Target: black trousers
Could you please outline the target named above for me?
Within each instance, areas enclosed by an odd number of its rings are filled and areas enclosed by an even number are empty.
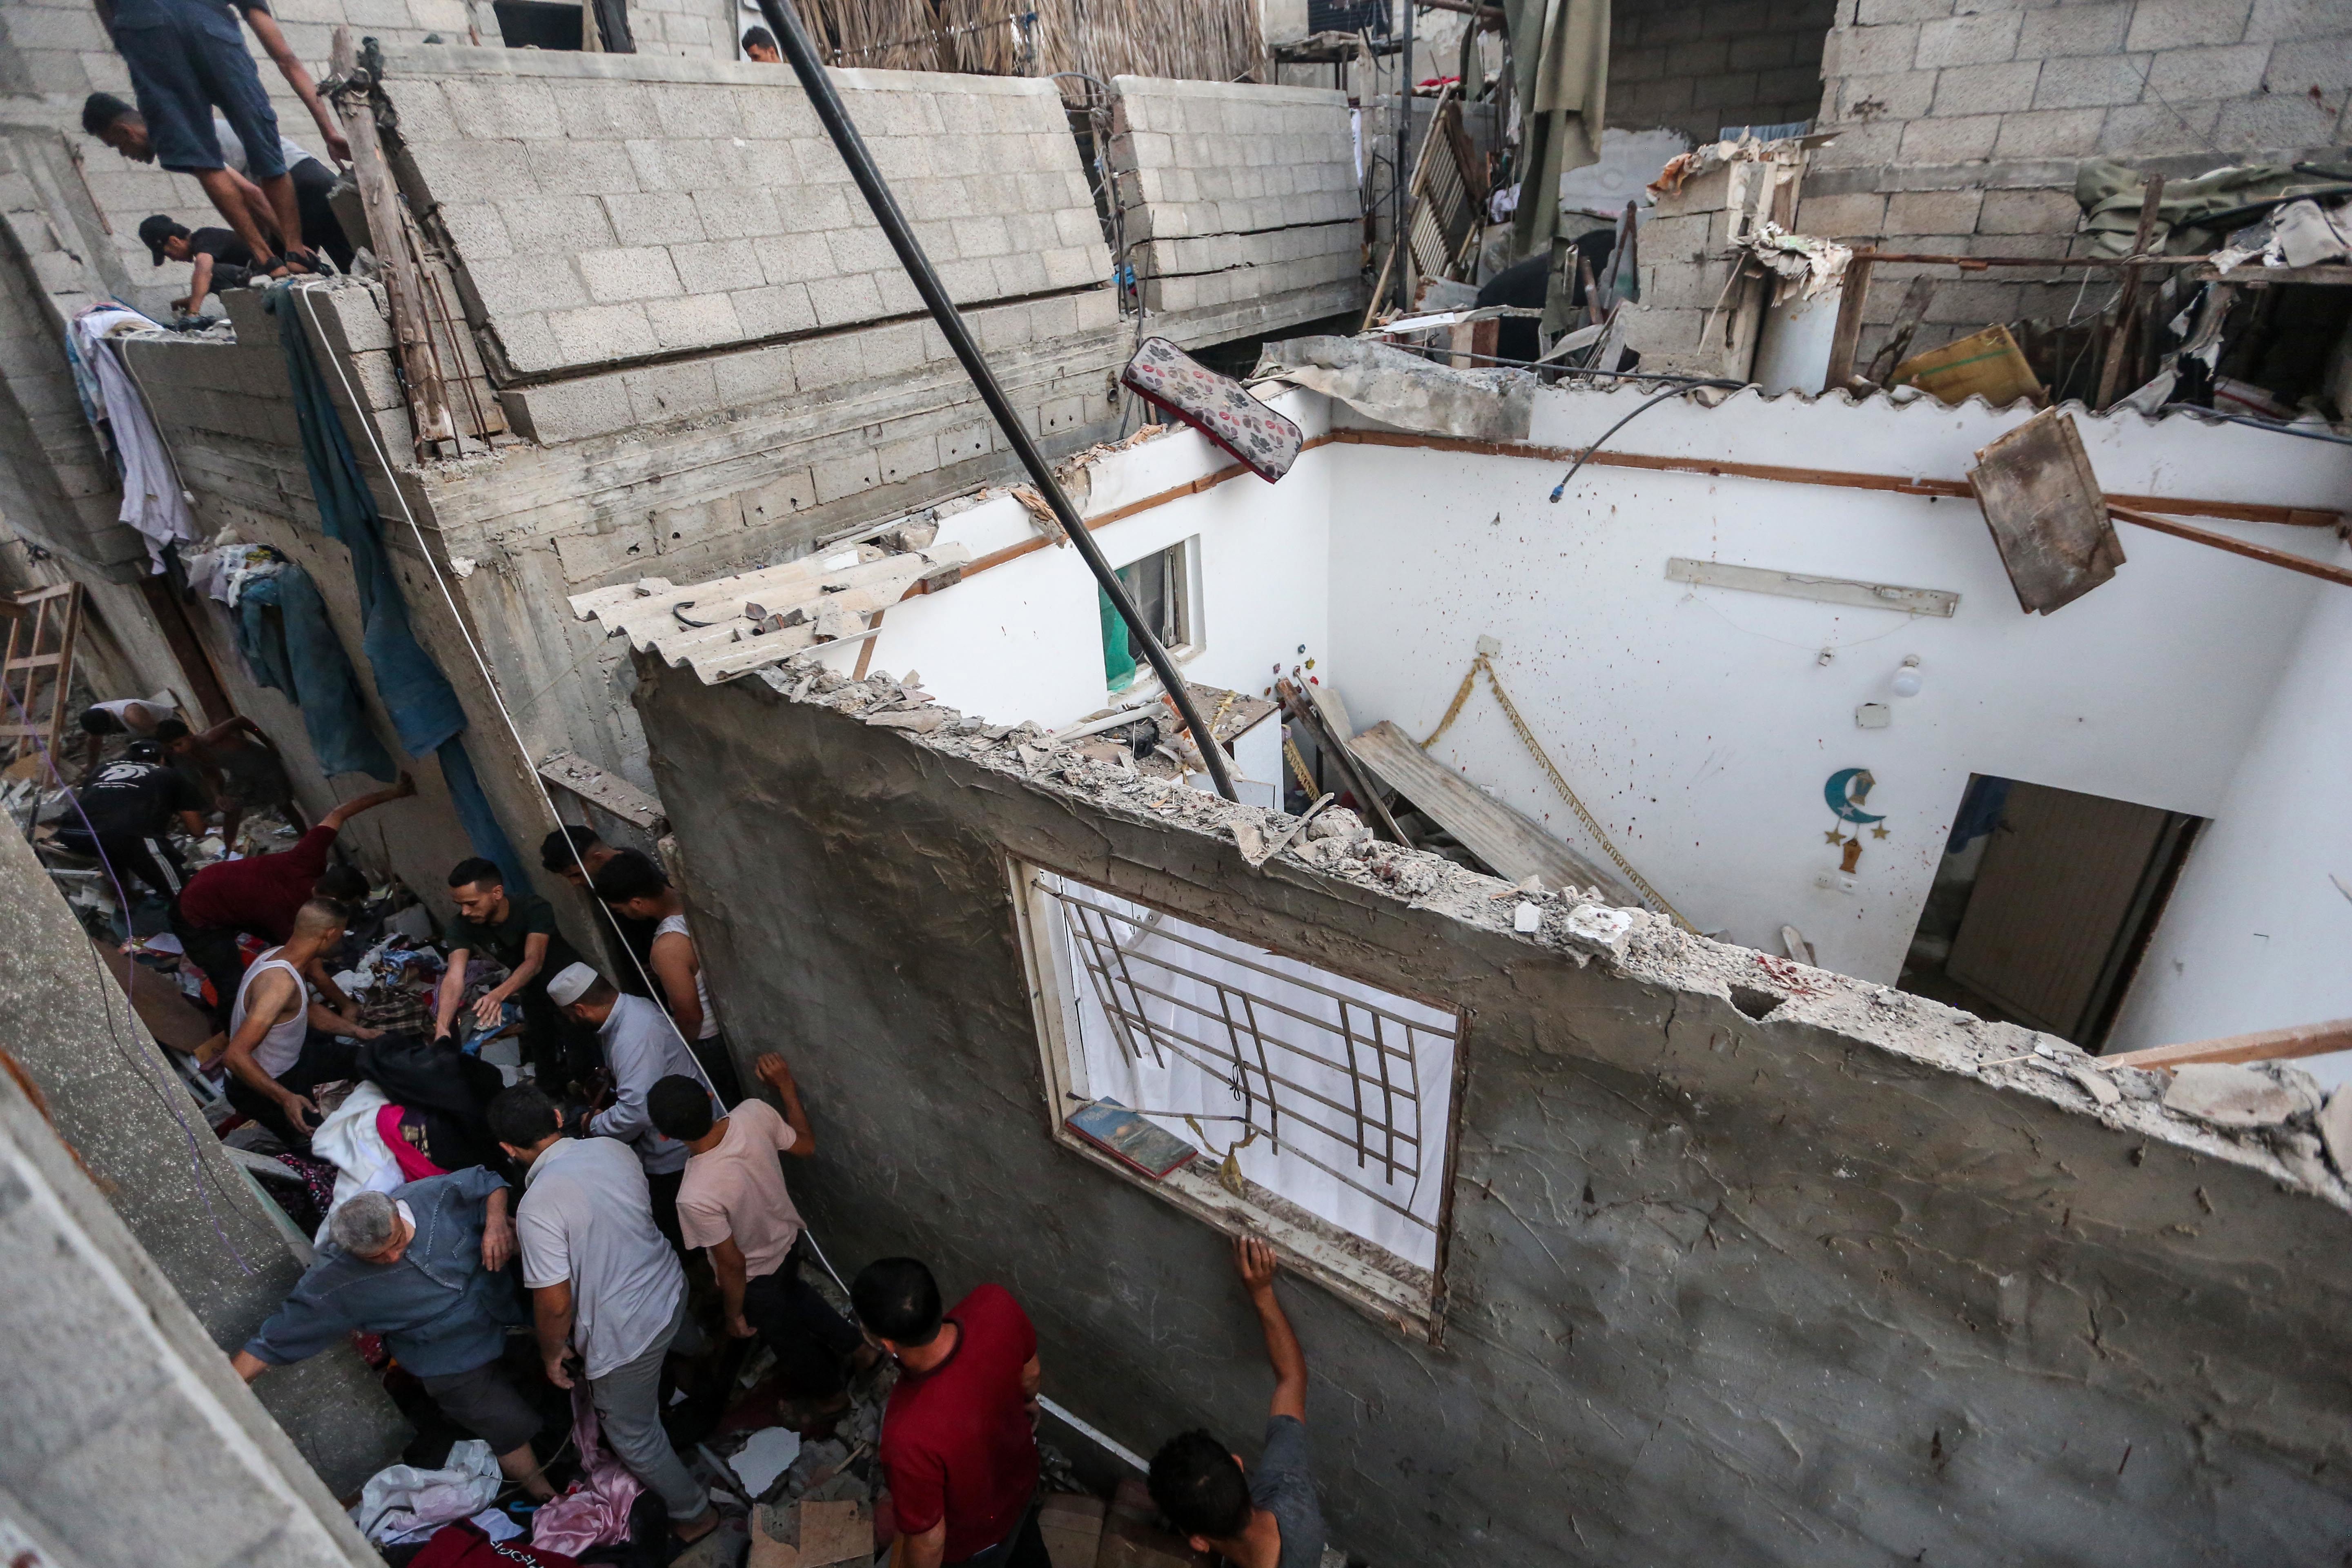
[[[312,1028],[297,1063],[275,1079],[282,1088],[307,1098],[317,1084],[358,1077],[358,1046]],[[226,1097],[235,1110],[268,1129],[290,1152],[308,1153],[310,1147],[309,1133],[296,1130],[278,1103],[232,1072],[227,1079]]]
[[[333,171],[320,160],[312,157],[289,170],[294,183],[303,244],[325,252],[340,270],[349,272],[355,254],[334,212],[329,194],[337,182]]]
[[[748,1280],[744,1295],[744,1317],[777,1358],[778,1370],[797,1393],[828,1399],[846,1389],[846,1359],[864,1342],[861,1337],[800,1274],[801,1251],[798,1244],[774,1271]]]
[[[212,984],[217,1000],[211,1010],[215,1026],[224,1030],[228,1029],[236,994],[246,968],[235,929],[198,926],[186,920],[175,902],[171,913],[171,928],[181,942],[185,958],[201,969]]]
[[[133,882],[143,884],[167,903],[174,903],[188,877],[177,849],[163,831],[151,837],[135,833],[103,833],[94,837],[78,825],[58,830],[55,837],[59,846],[74,853],[100,858],[121,884],[126,897]]]

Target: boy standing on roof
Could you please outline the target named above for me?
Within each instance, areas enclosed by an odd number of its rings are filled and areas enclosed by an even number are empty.
[[[240,13],[313,119],[332,157],[349,161],[349,145],[263,0],[237,0],[234,7],[221,0],[116,0],[111,22],[115,47],[127,65],[148,135],[162,168],[194,176],[248,249],[248,264],[273,274],[286,267],[243,205],[219,144],[211,112],[218,108],[246,152],[249,177],[268,198],[281,236],[299,237],[302,231],[299,200],[280,145],[276,117],[236,22]],[[289,239],[287,259],[314,269],[315,252]]]

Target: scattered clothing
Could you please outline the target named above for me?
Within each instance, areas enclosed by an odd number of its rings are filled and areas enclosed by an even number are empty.
[[[411,1131],[411,1113],[403,1106],[386,1104],[378,1110],[376,1123],[378,1133],[399,1167],[411,1181],[446,1173],[425,1154],[422,1146],[430,1134],[421,1115],[414,1120],[416,1131]]]
[[[946,1520],[945,1561],[958,1563],[1003,1542],[1019,1528],[1039,1481],[1039,1459],[1022,1385],[1022,1370],[1037,1352],[1035,1330],[1011,1294],[993,1283],[977,1287],[945,1315],[960,1335],[947,1360],[928,1373],[902,1373],[886,1408],[878,1448],[901,1534],[919,1534]]]
[[[361,772],[389,782],[397,773],[391,755],[371,728],[353,667],[331,625],[315,584],[299,566],[286,562],[269,575],[249,577],[237,598],[238,643],[257,684],[284,691],[301,710],[305,731],[321,770],[327,775]]]
[[[152,573],[163,573],[164,546],[197,541],[190,503],[166,447],[112,340],[122,333],[161,330],[156,322],[137,311],[110,303],[85,310],[74,318],[68,331],[68,347],[79,367],[85,367],[96,383],[106,437],[110,440],[121,479],[122,498],[118,519],[145,537]]]
[[[495,1510],[486,1510],[471,1518],[445,1525],[430,1537],[422,1551],[409,1562],[408,1568],[579,1568],[573,1557],[549,1549],[514,1543],[521,1530]]]
[[[1294,1415],[1276,1415],[1269,1419],[1260,1460],[1248,1476],[1252,1504],[1275,1515],[1282,1540],[1278,1568],[1320,1568],[1325,1542],[1324,1526],[1307,1459],[1305,1425]]]
[[[586,1386],[573,1388],[574,1436],[584,1475],[556,1500],[541,1505],[532,1518],[531,1546],[540,1551],[576,1555],[598,1547],[630,1540],[632,1510],[646,1488],[604,1443],[596,1410]]]
[[[494,1364],[503,1352],[507,1327],[527,1320],[507,1272],[486,1270],[481,1263],[486,1199],[507,1184],[488,1171],[477,1167],[395,1187],[391,1195],[415,1233],[399,1261],[382,1265],[352,1256],[330,1240],[283,1304],[246,1343],[246,1352],[276,1367],[308,1359],[358,1331],[379,1334],[394,1357],[419,1378],[454,1376]]]
[[[562,1139],[533,1161],[517,1215],[525,1283],[534,1289],[569,1282],[574,1299],[573,1346],[581,1352],[588,1380],[603,1377],[641,1357],[656,1342],[667,1342],[673,1317],[685,1298],[685,1278],[677,1256],[654,1225],[646,1173],[633,1152],[610,1139]]]
[[[369,1191],[390,1193],[411,1180],[379,1131],[378,1113],[387,1108],[387,1098],[378,1085],[362,1079],[334,1110],[327,1113],[311,1133],[312,1153],[331,1163],[338,1172],[327,1213],[360,1193]],[[327,1243],[323,1223],[313,1245]]]
[[[464,1056],[451,1044],[433,1042],[413,1034],[386,1036],[361,1046],[356,1056],[357,1074],[381,1087],[389,1102],[402,1107],[401,1133],[416,1150],[444,1170],[457,1171],[469,1165],[503,1166],[504,1158],[487,1121],[486,1106],[504,1086],[498,1068]]]
[[[405,1465],[392,1466],[368,1479],[352,1517],[371,1542],[390,1542],[424,1526],[467,1519],[489,1506],[503,1483],[494,1453],[485,1441],[468,1440],[453,1445],[443,1468],[426,1470]]]
[[[681,1295],[672,1315],[654,1341],[635,1357],[588,1379],[590,1399],[601,1424],[603,1438],[637,1479],[657,1494],[674,1522],[695,1519],[709,1506],[709,1490],[696,1479],[674,1449],[661,1421],[660,1381],[664,1360],[674,1348],[690,1351],[702,1338]]]
[[[478,922],[458,914],[445,928],[440,943],[447,954],[464,951],[513,971],[525,961],[529,937],[541,934],[549,940],[541,970],[515,994],[523,1010],[525,1058],[535,1065],[542,1086],[557,1089],[571,1079],[584,1079],[594,1065],[593,1046],[584,1044],[585,1030],[571,1025],[546,994],[547,983],[577,961],[577,955],[557,926],[551,904],[509,880],[507,915],[494,923]]]
[[[650,1177],[683,1172],[690,1153],[683,1142],[665,1136],[653,1127],[646,1100],[656,1082],[672,1074],[701,1080],[701,1071],[674,1022],[651,999],[620,994],[598,1033],[614,1081],[615,1103],[589,1120],[587,1131],[597,1136],[630,1143]],[[725,1113],[713,1097],[713,1114]]]

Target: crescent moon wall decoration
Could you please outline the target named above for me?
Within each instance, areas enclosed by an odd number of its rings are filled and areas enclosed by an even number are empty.
[[[1842,822],[1858,824],[1869,824],[1884,821],[1884,816],[1866,813],[1862,807],[1875,782],[1868,769],[1846,768],[1832,773],[1824,784],[1824,794],[1828,805]]]

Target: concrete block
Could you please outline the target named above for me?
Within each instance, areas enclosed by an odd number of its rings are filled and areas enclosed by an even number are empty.
[[[490,260],[514,256],[516,248],[497,208],[487,202],[444,202],[437,214],[461,262],[467,259]]]
[[[873,275],[814,279],[807,285],[810,300],[820,326],[833,326],[872,319],[886,313],[882,296]]]
[[[563,349],[567,363],[588,364],[630,359],[658,352],[659,346],[642,304],[631,302],[548,312],[548,327]]]
[[[877,449],[875,458],[880,483],[899,482],[937,469],[940,465],[938,437],[926,435],[886,444]]]
[[[2302,41],[2277,45],[2273,48],[2268,65],[2269,77],[2279,90],[2305,91],[2317,86],[2326,94],[2340,94],[2352,89],[2352,49],[2342,38],[2323,43]],[[2352,33],[2352,21],[2346,22],[2347,33]]]
[[[691,197],[704,233],[712,240],[761,239],[783,233],[785,226],[773,193],[764,189],[694,192]]]
[[[601,531],[555,536],[553,542],[566,582],[575,585],[631,570],[640,570],[659,552],[649,524],[642,523],[616,525],[607,519]]]
[[[876,453],[869,448],[843,457],[814,464],[812,470],[814,491],[819,504],[827,504],[874,488],[880,482],[879,468]]]
[[[793,374],[791,345],[778,344],[770,347],[720,355],[711,363],[720,403],[730,408],[748,407],[794,393],[797,389]]]
[[[744,527],[754,531],[788,522],[793,515],[816,505],[816,492],[810,469],[796,468],[769,479],[754,489],[741,492],[737,499]]]
[[[685,192],[620,193],[604,197],[602,204],[610,217],[614,244],[625,247],[690,245],[707,238],[692,196]],[[586,242],[576,247],[586,250],[594,242]]]
[[[1990,155],[2003,117],[1988,114],[1960,118],[1920,120],[1904,126],[1899,155],[1906,163],[1930,165],[1984,160]]]
[[[664,350],[707,347],[740,341],[746,335],[729,296],[722,293],[648,301],[644,308],[656,340]]]
[[[547,139],[559,133],[559,121],[555,97],[546,82],[523,79],[448,76],[439,85],[459,132],[469,140],[517,139]]]
[[[1948,68],[1938,71],[1931,112],[1937,116],[1983,115],[2031,109],[2042,66],[2040,60],[2026,59],[1991,64]]]
[[[766,281],[757,246],[747,239],[670,246],[672,260],[689,292],[698,296],[761,287]]]
[[[2263,98],[2221,104],[2216,133],[2227,146],[2280,152],[2328,145],[2336,131],[2335,105],[2314,101],[2307,94],[2275,91]]]
[[[2235,43],[2244,36],[2252,0],[2137,0],[2124,46],[2127,50],[2147,51]]]
[[[959,426],[936,437],[940,466],[944,468],[986,457],[991,450],[994,437],[992,426],[986,421],[979,421]]]
[[[670,136],[697,137],[732,137],[743,134],[746,129],[734,90],[728,86],[664,83],[652,99],[661,133]]]
[[[1922,23],[1902,23],[1853,27],[1838,32],[1836,69],[1840,75],[1893,74],[1916,68]]]
[[[2042,59],[2050,58],[2111,54],[2121,49],[2133,10],[2131,3],[2063,5],[2024,12],[2016,51],[2019,59]]]
[[[785,234],[761,241],[757,247],[764,276],[769,283],[806,282],[835,276],[837,271],[826,236],[813,234]]]
[[[544,263],[586,249],[610,247],[622,243],[602,201],[587,195],[520,194],[497,197],[494,209],[514,252]]]
[[[641,179],[623,143],[614,141],[530,142],[526,148],[528,174],[521,186],[513,188],[518,195],[533,186],[541,194],[598,196],[641,189]],[[485,187],[493,192],[509,187]]]
[[[735,292],[730,296],[747,338],[759,339],[807,331],[818,323],[804,284],[796,283],[771,284]]]
[[[2082,213],[2070,192],[2055,190],[1990,190],[1986,192],[1976,227],[1979,234],[2009,236],[2063,235],[2074,231]]]
[[[576,259],[590,297],[602,304],[677,295],[684,289],[667,250],[658,247],[644,246],[583,251]]]
[[[2003,116],[1993,155],[2000,158],[2084,157],[2095,144],[2109,111],[2098,109],[2079,110],[2040,110]]]
[[[2217,103],[2178,105],[2150,103],[2119,107],[2106,111],[2097,138],[2096,150],[2103,155],[2121,157],[2141,156],[2211,147],[2223,107]]]
[[[2152,58],[2146,54],[2127,54],[2046,60],[2035,89],[2034,107],[2038,109],[2087,108],[2136,103],[2142,97]]]
[[[2340,0],[2254,0],[2242,36],[2247,41],[2329,39],[2342,38],[2347,30]]]
[[[493,321],[508,314],[525,314],[588,305],[590,299],[568,256],[526,254],[500,260],[486,268],[467,270],[464,284]]]
[[[1999,62],[2015,58],[2023,12],[2012,9],[1955,16],[1946,20],[1922,23],[1915,64],[1922,69]]]
[[[1886,223],[1891,235],[1966,234],[1973,232],[1983,196],[1982,191],[1963,190],[1956,191],[1896,193],[1889,198]]]
[[[522,142],[514,140],[476,140],[446,143],[428,143],[411,149],[414,161],[431,190],[482,194],[524,194],[540,187]]]
[[[2267,42],[2221,47],[2179,48],[2157,54],[2151,68],[2148,89],[2157,100],[2174,103],[2249,97],[2262,89],[2273,49]],[[2340,47],[2332,52],[2339,62],[2352,60],[2352,47]],[[2340,75],[2348,68],[2340,62],[2336,68]]]

